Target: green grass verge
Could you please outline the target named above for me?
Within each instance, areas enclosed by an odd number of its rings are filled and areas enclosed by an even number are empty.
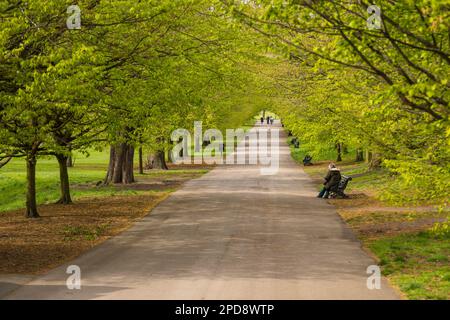
[[[450,299],[450,266],[449,262],[450,252],[450,233],[442,237],[437,237],[429,231],[412,234],[404,234],[397,236],[368,241],[367,245],[372,252],[379,258],[383,274],[387,276],[394,285],[398,286],[408,299]]]
[[[95,196],[133,195],[136,194],[148,193],[149,191],[119,189],[114,187],[95,187],[96,183],[103,180],[106,173],[109,158],[108,149],[102,152],[96,151],[91,152],[89,157],[79,154],[75,154],[75,166],[69,169],[69,174],[71,186],[71,193],[74,200],[81,198]],[[26,181],[25,163],[23,159],[14,159],[4,167],[0,169],[0,212],[17,209],[25,207]],[[45,204],[57,201],[59,197],[59,170],[57,162],[54,158],[47,157],[38,159],[36,179],[37,187],[37,200],[38,204]],[[198,173],[200,174],[208,171],[202,169],[194,170],[188,170],[174,169],[172,170],[153,170],[141,175],[135,174],[136,178],[141,180],[149,178],[168,179],[176,175]]]
[[[21,159],[15,159],[0,170],[0,211],[3,211],[22,208],[25,206],[26,180],[25,162]],[[42,158],[38,159],[36,176],[37,190],[37,199],[39,205],[57,200],[59,195],[59,171],[57,161],[51,158]],[[74,168],[69,168],[69,172],[70,180],[72,185],[85,185],[94,183],[103,179],[105,175],[106,171],[107,156],[99,152],[94,152],[91,157],[87,158],[77,157]],[[73,189],[72,194],[74,198],[91,194],[109,194],[114,191],[104,188],[100,190],[90,189]]]

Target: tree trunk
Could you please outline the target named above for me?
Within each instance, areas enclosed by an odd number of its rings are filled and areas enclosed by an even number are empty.
[[[143,153],[142,146],[140,146],[138,151],[139,157],[139,174],[144,174],[143,161]]]
[[[108,170],[104,183],[106,184],[111,183],[116,183],[129,184],[135,182],[134,177],[133,171],[134,149],[131,145],[125,143],[121,143],[110,148],[110,159],[109,163]]]
[[[146,158],[145,166],[145,170],[146,169],[148,170],[153,169],[154,155],[152,154],[148,154]]]
[[[110,146],[110,157],[108,167],[107,174],[105,178],[104,184],[107,184],[112,181],[114,171],[115,159],[115,154],[116,150],[114,146]]]
[[[123,144],[120,144],[115,147],[115,156],[113,160],[114,161],[112,178],[112,182],[115,183],[122,183],[123,171],[122,169],[124,164],[124,149]]]
[[[67,162],[66,160],[67,167],[73,167],[74,165],[73,159],[71,155],[67,157]]]
[[[167,151],[166,150],[165,155],[166,163],[173,163],[172,156],[171,158],[171,153]]]
[[[372,152],[368,150],[366,150],[366,155],[365,159],[366,163],[370,163],[372,159]]]
[[[380,168],[382,162],[382,158],[380,153],[374,153],[371,158],[370,162],[369,163],[369,170],[374,170]]]
[[[345,144],[341,144],[342,146],[343,154],[345,155],[349,153],[348,148],[349,147]]]
[[[125,184],[130,184],[134,182],[135,182],[133,168],[134,170],[134,156],[135,150],[133,146],[124,144],[123,147],[123,157],[124,155],[122,170],[122,183]]]
[[[337,143],[336,145],[337,151],[337,157],[336,161],[339,162],[343,161],[342,160],[342,147],[341,143]]]
[[[358,162],[364,161],[364,154],[362,149],[357,149],[356,152],[356,159],[354,159]]]
[[[37,207],[36,194],[36,155],[28,155],[26,160],[27,168],[27,180],[26,213],[26,218],[36,218],[40,217],[38,213]]]
[[[60,175],[60,190],[61,194],[60,198],[57,202],[57,203],[62,204],[71,204],[72,202],[70,192],[70,187],[68,171],[68,165],[67,167],[68,159],[69,157],[59,154],[60,155],[56,155],[57,161],[58,160]]]
[[[153,161],[152,168],[155,169],[168,170],[168,168],[165,159],[165,152],[160,150],[155,153]]]

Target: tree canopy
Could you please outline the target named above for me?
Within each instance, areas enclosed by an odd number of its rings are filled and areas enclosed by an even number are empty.
[[[440,197],[448,192],[450,177],[450,142],[449,138],[450,90],[449,80],[450,68],[450,1],[378,1],[375,7],[368,1],[248,1],[240,3],[224,0],[230,11],[241,22],[271,40],[270,46],[286,57],[290,66],[278,70],[284,82],[278,85],[278,92],[286,96],[289,103],[279,103],[275,109],[283,118],[290,129],[306,143],[313,153],[323,148],[346,145],[359,150],[364,149],[369,150],[377,165],[381,163],[399,175],[404,187],[423,189],[419,194],[426,199]],[[377,25],[373,28],[373,19],[378,19]]]
[[[61,169],[61,203],[71,203],[66,161],[74,150],[85,152],[110,145],[111,161],[104,183],[133,183],[133,156],[136,148],[144,148],[162,156],[171,147],[170,134],[176,128],[192,128],[194,121],[203,121],[204,125],[221,129],[239,126],[259,111],[270,109],[281,116],[286,127],[293,132],[312,153],[322,149],[348,147],[371,155],[374,166],[382,164],[398,175],[405,186],[424,189],[420,197],[431,199],[448,193],[450,180],[449,78],[450,64],[450,0],[378,1],[376,11],[368,1],[317,1],[303,0],[243,1],[164,0],[120,1],[86,0],[75,1],[9,0],[0,3],[0,168],[13,157],[26,158],[28,176],[27,217],[38,217],[35,196],[35,180],[36,162],[40,156],[56,156]],[[76,11],[67,10],[72,4],[80,7],[80,28],[68,28]]]

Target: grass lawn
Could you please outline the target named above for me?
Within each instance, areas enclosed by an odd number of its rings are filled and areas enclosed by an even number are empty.
[[[108,151],[101,152],[93,151],[88,158],[80,154],[75,156],[75,166],[69,169],[69,175],[73,200],[78,200],[87,197],[97,196],[134,195],[141,194],[144,188],[135,188],[108,186],[95,187],[97,183],[105,178],[109,156]],[[0,170],[0,212],[22,208],[25,206],[26,181],[25,163],[23,159],[14,159],[7,165]],[[59,197],[59,171],[57,162],[53,157],[47,158],[39,158],[37,165],[37,172],[36,176],[37,184],[37,198],[38,204],[47,204],[57,201]],[[206,173],[207,169],[199,168],[199,169],[183,167],[181,168],[172,168],[172,170],[153,170],[147,171],[144,175],[134,174],[138,182],[143,182],[151,180],[153,184],[160,184],[166,181],[173,181],[178,176],[181,180],[185,175],[200,174]]]
[[[406,234],[401,234],[396,236],[375,238],[366,241],[366,245],[380,260],[379,264],[382,268],[382,273],[389,278],[391,282],[399,288],[410,299],[450,299],[450,233],[439,237],[435,235],[430,231],[423,231],[418,233]]]
[[[354,231],[363,244],[365,248],[372,252],[377,259],[383,273],[389,280],[396,287],[409,299],[450,299],[450,230],[445,228],[445,221],[450,220],[450,213],[448,208],[441,208],[425,203],[415,204],[409,203],[395,204],[384,200],[383,193],[389,188],[395,187],[395,178],[383,169],[367,172],[367,164],[352,162],[353,155],[346,155],[342,162],[338,163],[342,173],[353,177],[346,190],[350,199],[332,199],[326,200],[337,207],[338,212],[341,216]],[[331,150],[329,155],[325,153],[314,161],[315,165],[303,168],[317,184],[318,191],[327,171],[327,165],[332,160],[324,161],[336,157]],[[307,150],[291,148],[292,157],[301,165]]]
[[[108,152],[92,152],[89,158],[78,154],[75,158],[75,166],[69,169],[72,196],[74,203],[70,205],[53,204],[59,197],[59,170],[57,162],[53,158],[39,159],[37,167],[37,195],[41,219],[25,219],[24,214],[26,183],[25,164],[23,160],[17,159],[12,161],[0,170],[0,257],[0,274],[39,274],[70,260],[96,245],[130,227],[134,222],[148,214],[150,210],[186,181],[200,176],[209,171],[210,166],[183,165],[179,166],[170,165],[170,170],[148,170],[142,175],[136,174],[137,183],[129,185],[96,186],[98,182],[105,178],[108,160]]]

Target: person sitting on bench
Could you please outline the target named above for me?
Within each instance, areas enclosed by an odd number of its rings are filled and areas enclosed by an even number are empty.
[[[317,197],[320,198],[328,198],[330,191],[337,189],[338,186],[341,179],[341,175],[340,170],[336,167],[334,163],[330,163],[328,167],[329,170],[327,174],[324,179],[324,185],[322,189],[319,193]]]
[[[312,161],[312,157],[311,156],[307,154],[304,158],[303,161],[304,166],[308,166],[313,165],[311,161]]]

